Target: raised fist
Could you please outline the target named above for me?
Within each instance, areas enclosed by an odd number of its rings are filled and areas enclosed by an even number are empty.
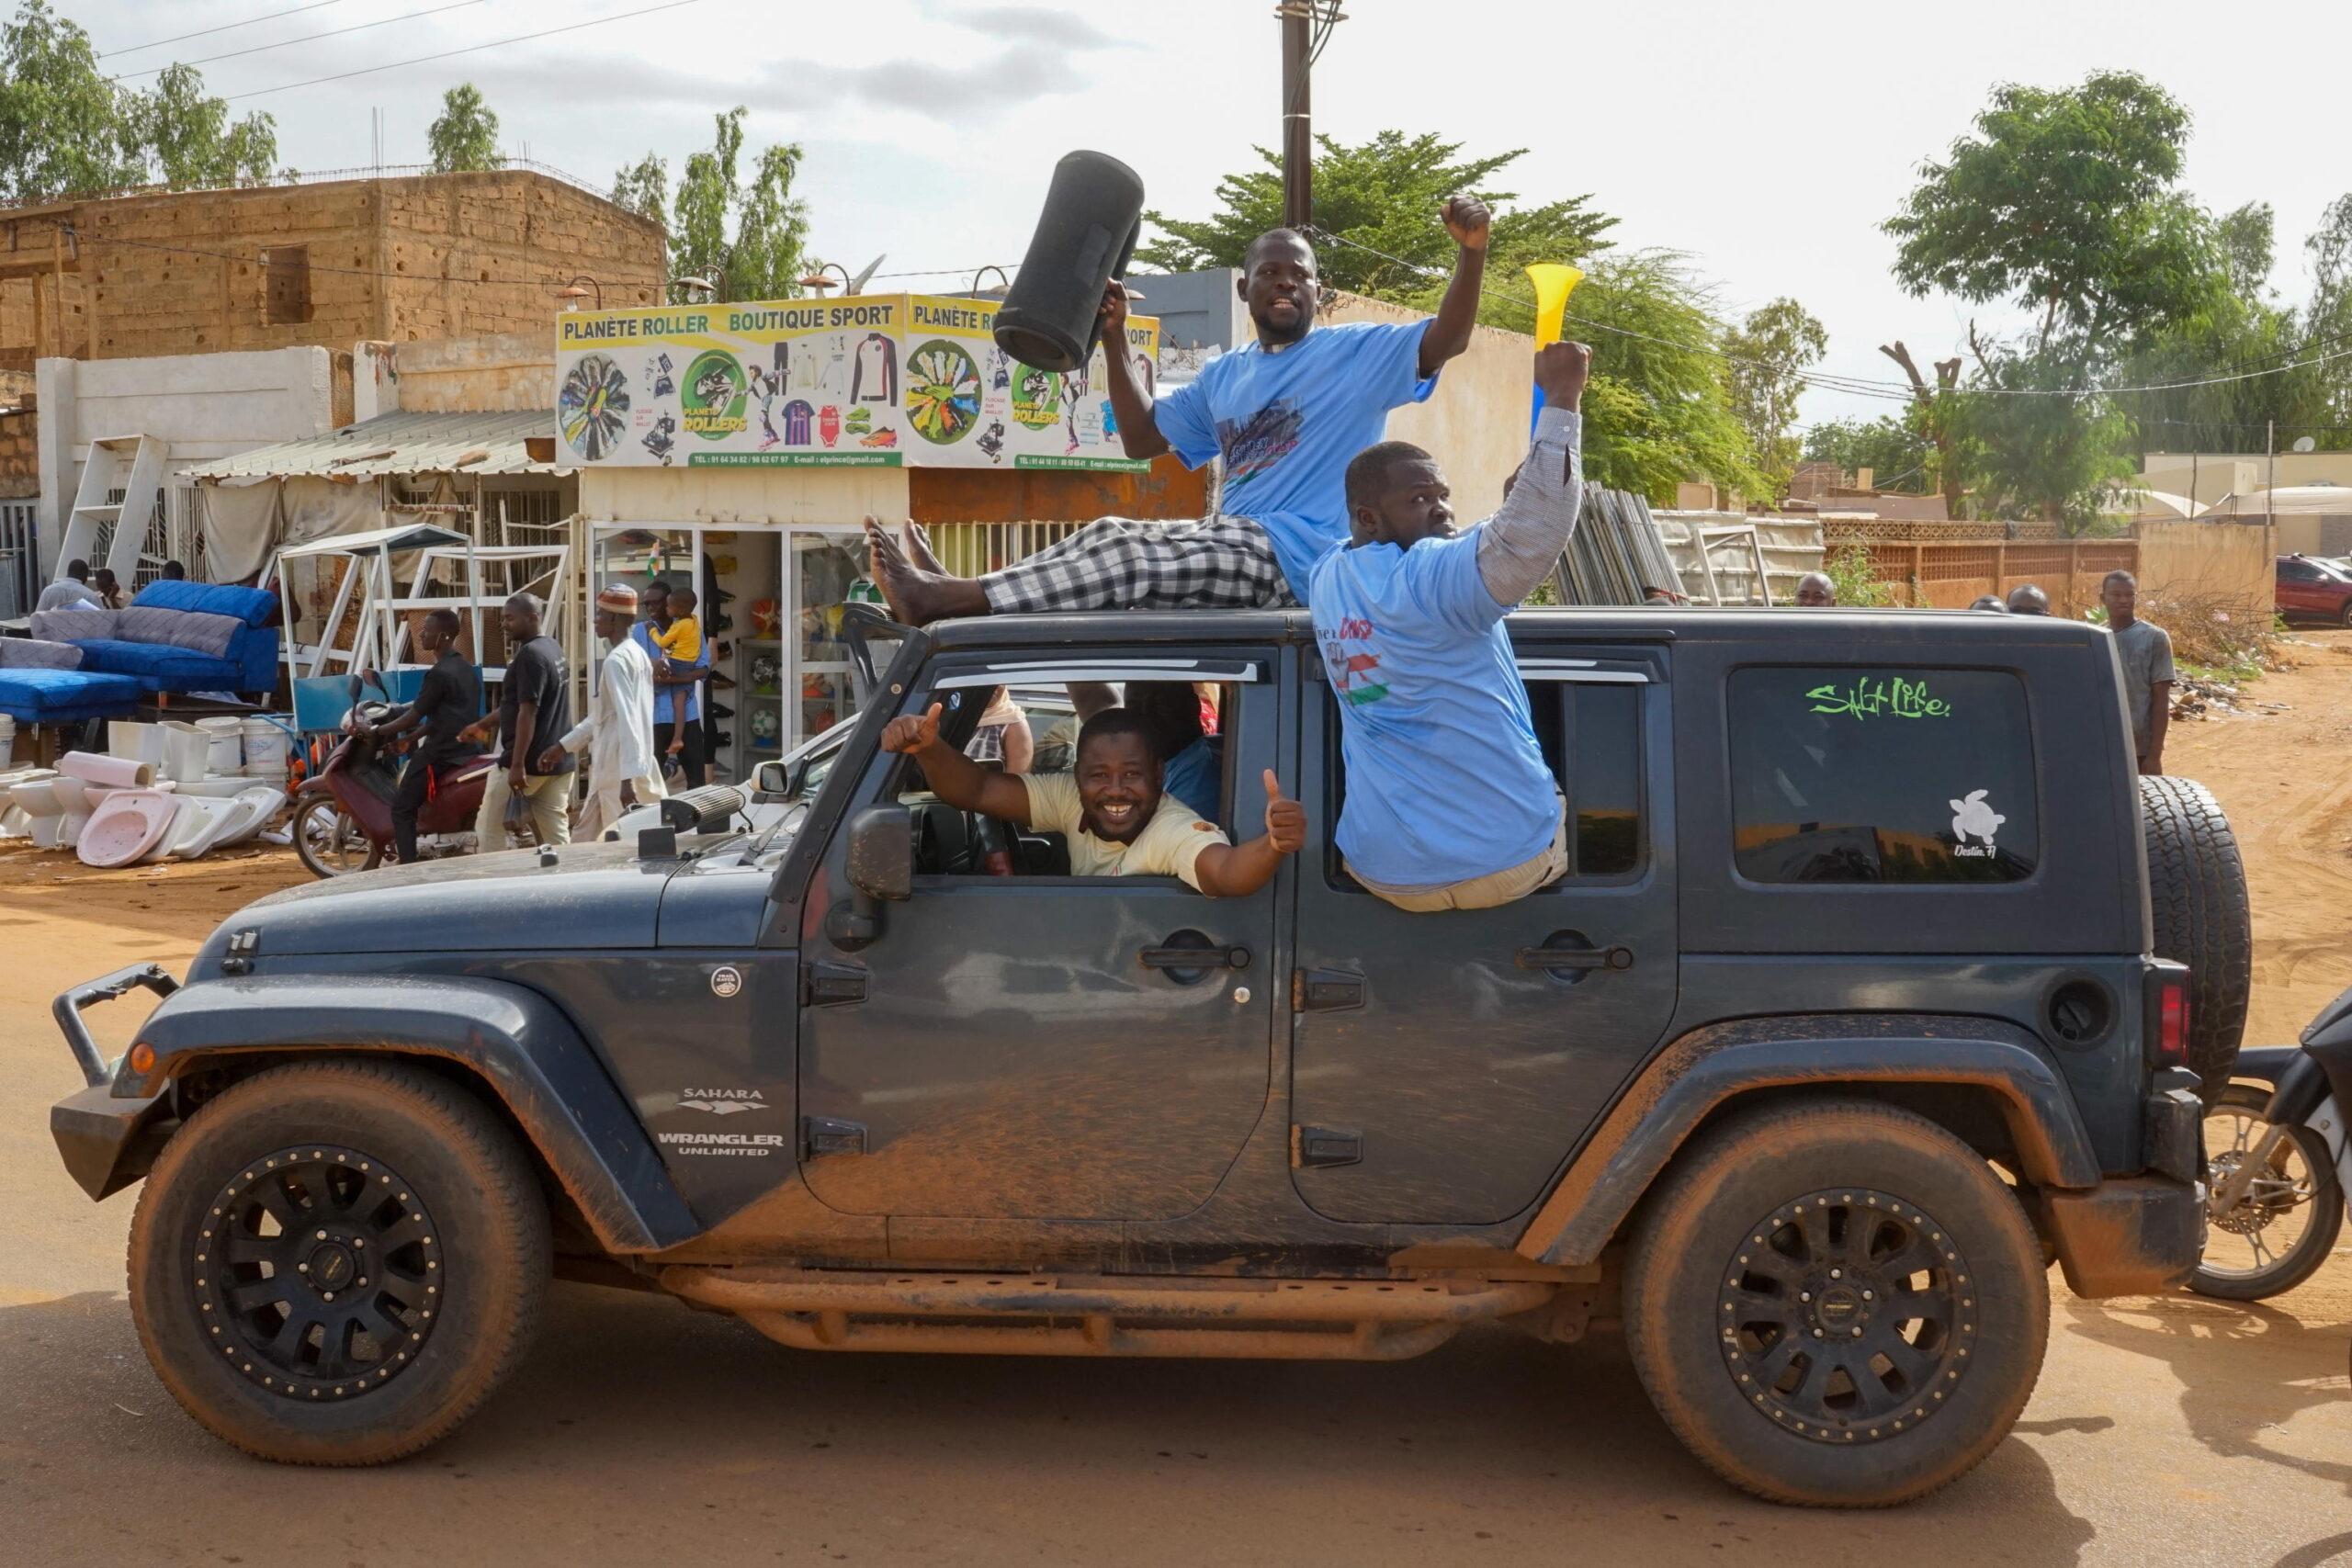
[[[1462,247],[1481,251],[1487,250],[1489,241],[1491,213],[1486,203],[1474,196],[1457,195],[1448,198],[1442,208],[1441,216],[1451,237]]]
[[[1544,394],[1546,405],[1575,410],[1589,378],[1592,350],[1582,343],[1565,341],[1538,349],[1534,364],[1534,382]]]

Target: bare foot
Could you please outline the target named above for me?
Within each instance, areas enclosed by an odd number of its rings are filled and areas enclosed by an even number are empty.
[[[893,618],[902,625],[920,627],[946,617],[988,614],[985,596],[978,582],[925,570],[910,562],[874,516],[865,518],[865,531],[869,549],[870,574],[882,593]]]
[[[900,526],[906,555],[919,570],[932,574],[947,575],[946,570],[933,551],[927,530],[910,519]]]

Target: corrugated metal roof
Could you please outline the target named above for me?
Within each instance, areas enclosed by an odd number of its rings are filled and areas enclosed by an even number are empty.
[[[481,412],[390,412],[318,436],[261,447],[190,468],[188,477],[199,479],[336,475],[363,478],[419,473],[458,472],[472,474],[569,474],[571,466],[533,461],[525,446],[526,437],[553,437],[557,424],[553,410]],[[487,457],[458,468],[458,459],[475,451],[487,451]]]

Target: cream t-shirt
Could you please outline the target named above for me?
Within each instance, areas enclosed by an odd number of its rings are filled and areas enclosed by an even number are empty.
[[[1019,775],[1028,792],[1030,825],[1039,831],[1061,832],[1067,839],[1074,875],[1173,874],[1200,891],[1194,862],[1206,847],[1229,843],[1226,834],[1170,795],[1163,795],[1152,818],[1131,844],[1101,840],[1082,826],[1082,802],[1072,773]]]

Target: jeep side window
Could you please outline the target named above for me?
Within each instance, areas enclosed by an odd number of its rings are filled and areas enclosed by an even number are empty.
[[[1538,743],[1567,807],[1571,873],[1554,887],[1578,881],[1623,879],[1636,874],[1645,860],[1639,716],[1645,686],[1636,681],[1601,682],[1541,678],[1526,682]],[[1327,728],[1327,776],[1332,781],[1329,819],[1335,831],[1347,784],[1337,722]],[[1340,860],[1335,847],[1329,849],[1330,877],[1338,884]]]
[[[1730,675],[1728,738],[1736,867],[1742,878],[1763,884],[2008,883],[2030,877],[2040,859],[2037,783],[2025,687],[2012,673],[1981,670],[1851,667],[1741,668]]]

